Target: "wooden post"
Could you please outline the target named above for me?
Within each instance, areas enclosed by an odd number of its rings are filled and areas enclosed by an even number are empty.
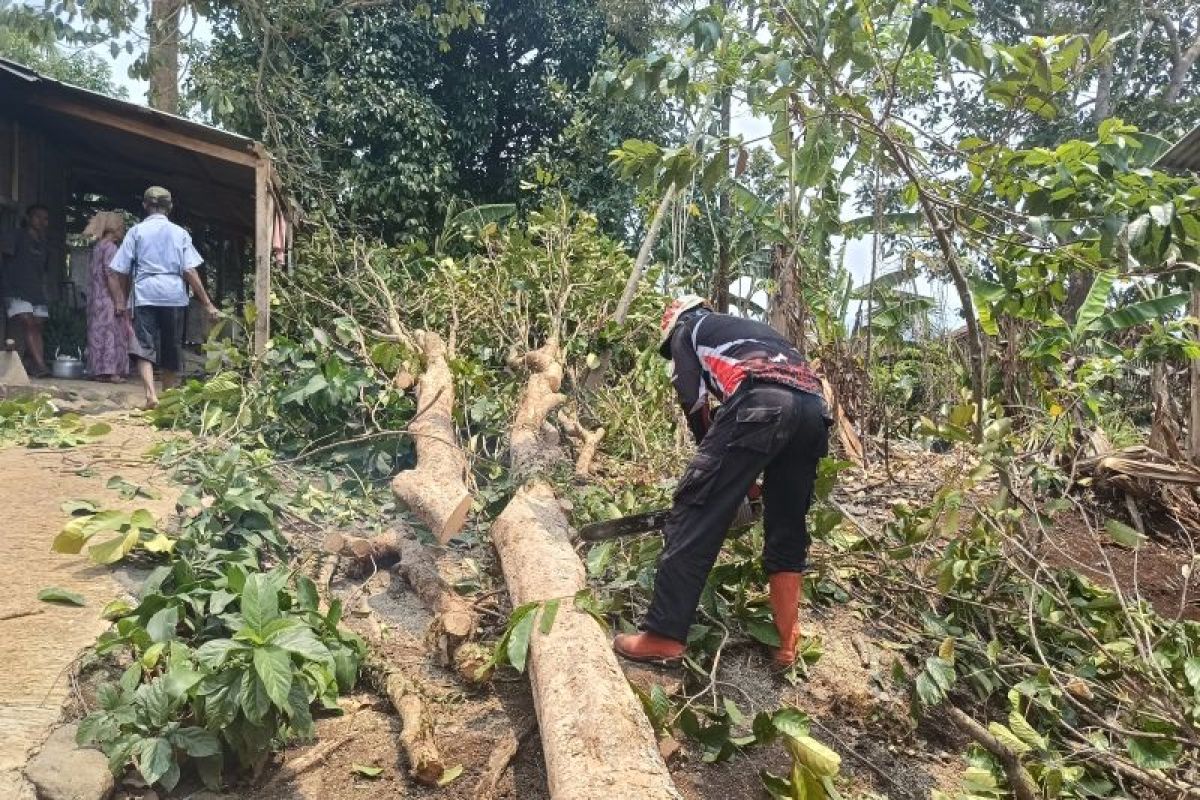
[[[1193,463],[1200,465],[1200,359],[1193,358],[1190,365],[1190,393],[1189,454]],[[1190,315],[1200,320],[1200,278],[1193,277]],[[1200,323],[1196,331],[1197,338],[1200,339]]]
[[[254,353],[260,356],[265,350],[270,335],[271,239],[274,214],[272,208],[273,202],[270,175],[271,167],[269,159],[261,158],[256,166],[255,229],[254,261],[255,265],[255,294],[254,299],[256,311],[254,327]]]

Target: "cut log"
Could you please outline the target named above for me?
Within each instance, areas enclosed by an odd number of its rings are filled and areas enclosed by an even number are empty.
[[[374,567],[380,569],[395,565],[395,570],[411,587],[434,618],[431,631],[436,642],[441,666],[450,666],[459,647],[471,638],[476,629],[477,619],[470,603],[455,592],[442,576],[435,559],[428,549],[413,538],[411,530],[399,528],[386,531],[374,537],[357,537],[339,533],[329,534],[323,544],[323,550],[353,559],[354,571],[360,574]]]
[[[557,600],[561,603],[550,632],[532,631],[527,665],[541,737],[550,794],[553,800],[675,800],[681,797],[660,754],[655,734],[616,660],[605,631],[587,612],[574,608],[571,598],[586,587],[586,572],[571,543],[571,530],[557,497],[548,482],[534,478],[521,487],[490,529],[513,606]],[[558,445],[542,435],[547,415],[563,403],[557,342],[552,341],[523,360],[532,373],[520,400],[511,439],[513,472],[526,477],[554,463]]]
[[[408,583],[434,618],[431,628],[432,635],[436,638],[439,660],[442,666],[449,666],[453,663],[456,652],[475,632],[477,620],[471,605],[466,599],[456,593],[443,577],[433,556],[426,547],[411,538],[400,537],[398,543],[399,563],[396,570]]]
[[[390,530],[374,537],[360,537],[339,533],[332,533],[325,537],[322,547],[324,552],[353,560],[352,569],[359,575],[373,567],[382,570],[391,567],[401,559],[400,543],[404,536],[402,532],[395,530]]]
[[[436,786],[446,770],[434,738],[432,718],[425,700],[415,683],[398,671],[390,670],[382,675],[382,689],[401,718],[402,730],[399,739],[411,777],[416,781],[427,786]]]
[[[453,379],[447,362],[445,342],[435,334],[426,332],[419,335],[426,362],[425,369],[417,385],[417,411],[408,428],[415,440],[417,467],[398,474],[392,481],[393,491],[408,508],[429,527],[440,542],[445,543],[461,531],[472,504],[472,499],[466,484],[468,469],[466,457],[458,445],[452,415],[454,400]]]
[[[659,752],[656,737],[617,662],[605,631],[587,612],[574,608],[570,599],[586,585],[585,569],[570,543],[570,528],[551,487],[538,480],[519,490],[491,529],[513,605],[564,598],[549,634],[533,631],[528,658],[529,674],[541,736],[550,793],[553,800],[654,800],[680,797]]]

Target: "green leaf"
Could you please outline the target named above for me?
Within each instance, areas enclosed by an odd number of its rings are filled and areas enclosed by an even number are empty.
[[[66,524],[52,542],[51,550],[56,553],[67,554],[79,554],[90,535],[86,530],[91,517],[76,517]]]
[[[140,538],[140,531],[135,528],[102,544],[89,546],[88,551],[89,559],[97,564],[110,565],[119,561],[134,549]]]
[[[463,774],[464,769],[462,764],[458,764],[445,770],[443,774],[436,784],[440,788],[448,785],[456,780]]]
[[[1173,203],[1169,202],[1151,206],[1148,212],[1155,223],[1162,227],[1168,227],[1174,219],[1175,211]]]
[[[1073,335],[1077,338],[1105,313],[1107,302],[1115,277],[1115,271],[1104,271],[1096,274],[1092,285],[1087,296],[1077,312]]]
[[[796,739],[807,736],[810,731],[809,717],[796,708],[787,707],[776,712],[771,716],[771,721],[776,731],[786,736]]]
[[[752,620],[747,623],[747,631],[752,638],[761,643],[770,647],[779,647],[781,643],[778,631],[774,624],[758,620]]]
[[[914,15],[909,30],[906,42],[906,50],[911,51],[919,47],[926,37],[929,31],[932,19],[928,11],[922,8],[918,8]]]
[[[166,775],[174,764],[173,750],[167,739],[159,737],[144,740],[141,747],[137,762],[138,769],[144,781],[148,784],[153,785]]]
[[[82,595],[78,593],[55,586],[42,589],[37,595],[38,599],[45,602],[65,604],[76,606],[82,606],[86,605],[86,601]]]
[[[199,727],[186,727],[178,729],[171,737],[172,743],[177,747],[187,752],[189,756],[196,757],[214,756],[221,752],[221,745],[216,735],[211,732]]]
[[[382,775],[384,771],[382,767],[371,766],[355,763],[351,765],[351,772],[366,778],[376,778]]]
[[[523,672],[526,664],[530,642],[535,620],[533,609],[527,609],[513,626],[507,638],[506,653],[509,663],[519,672]]]
[[[1169,315],[1187,304],[1190,294],[1186,292],[1181,292],[1127,305],[1095,320],[1092,327],[1097,330],[1105,332],[1120,330],[1158,320]]]
[[[1194,693],[1200,696],[1200,657],[1191,657],[1184,664],[1184,670],[1185,676]]]
[[[988,726],[988,731],[1003,744],[1016,754],[1019,755],[1029,752],[1032,748],[1003,724],[996,722],[991,722]]]
[[[321,642],[310,628],[302,625],[283,629],[268,638],[268,642],[290,653],[299,655],[308,660],[328,666],[331,671],[335,668],[334,659],[327,646]]]
[[[1113,541],[1122,546],[1133,549],[1139,548],[1145,538],[1142,534],[1135,529],[1118,520],[1110,518],[1104,521],[1105,528]]]
[[[1010,712],[1008,720],[1008,727],[1022,742],[1037,750],[1045,750],[1048,746],[1046,739],[1035,729],[1018,710],[1014,708]]]
[[[543,606],[539,628],[539,632],[544,636],[550,633],[556,618],[559,608],[560,602],[557,598],[546,602]]]
[[[1138,767],[1148,770],[1164,770],[1173,768],[1177,763],[1180,753],[1181,747],[1179,743],[1167,741],[1162,739],[1149,739],[1132,737],[1127,740],[1128,751],[1132,760]]]
[[[301,575],[296,578],[296,593],[300,608],[307,611],[314,611],[318,610],[319,604],[319,598],[317,588],[314,582],[306,576]]]
[[[279,618],[278,592],[267,575],[256,573],[247,578],[241,594],[241,612],[246,625],[256,631],[261,631],[270,622]]]
[[[240,701],[243,710],[249,720],[255,724],[259,723],[270,710],[271,700],[261,679],[255,672],[245,672],[244,676]]]
[[[788,737],[786,743],[794,758],[819,778],[836,776],[840,769],[841,760],[840,755],[825,745],[810,736],[805,735],[798,737]]]
[[[230,639],[213,639],[200,646],[195,653],[196,660],[203,665],[213,670],[223,666],[230,654],[247,650],[246,646]]]
[[[60,505],[60,509],[65,513],[73,516],[83,514],[93,515],[97,512],[98,508],[94,502],[89,500],[67,500]]]
[[[175,639],[177,626],[179,621],[179,612],[177,606],[168,606],[155,613],[146,624],[146,630],[153,642],[167,642]]]
[[[253,658],[254,669],[265,686],[268,695],[277,707],[285,710],[288,706],[288,696],[293,682],[293,670],[290,658],[284,650],[272,645],[255,648]]]

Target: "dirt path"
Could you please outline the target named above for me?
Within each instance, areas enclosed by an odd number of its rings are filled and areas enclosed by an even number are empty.
[[[106,508],[145,508],[161,520],[174,506],[164,475],[143,456],[156,437],[153,430],[124,412],[97,416],[113,426],[113,431],[101,441],[81,448],[49,451],[14,446],[0,449],[0,542],[4,547],[0,565],[0,639],[6,679],[0,683],[0,798],[33,797],[20,772],[29,751],[42,743],[59,718],[64,702],[72,691],[67,668],[109,625],[98,616],[105,603],[122,593],[111,568],[93,566],[85,557],[53,554],[49,546],[67,518],[59,506],[68,499],[89,499]],[[39,602],[38,591],[52,585],[80,593],[87,600],[84,607],[62,606]],[[133,484],[153,487],[159,498],[128,500],[105,486],[109,479],[118,474]]]

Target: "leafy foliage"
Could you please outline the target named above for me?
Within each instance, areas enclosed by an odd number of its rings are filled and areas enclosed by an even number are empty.
[[[102,439],[113,430],[108,423],[88,423],[78,415],[73,413],[60,414],[50,399],[41,395],[0,400],[0,446],[16,444],[32,448],[72,448]]]

